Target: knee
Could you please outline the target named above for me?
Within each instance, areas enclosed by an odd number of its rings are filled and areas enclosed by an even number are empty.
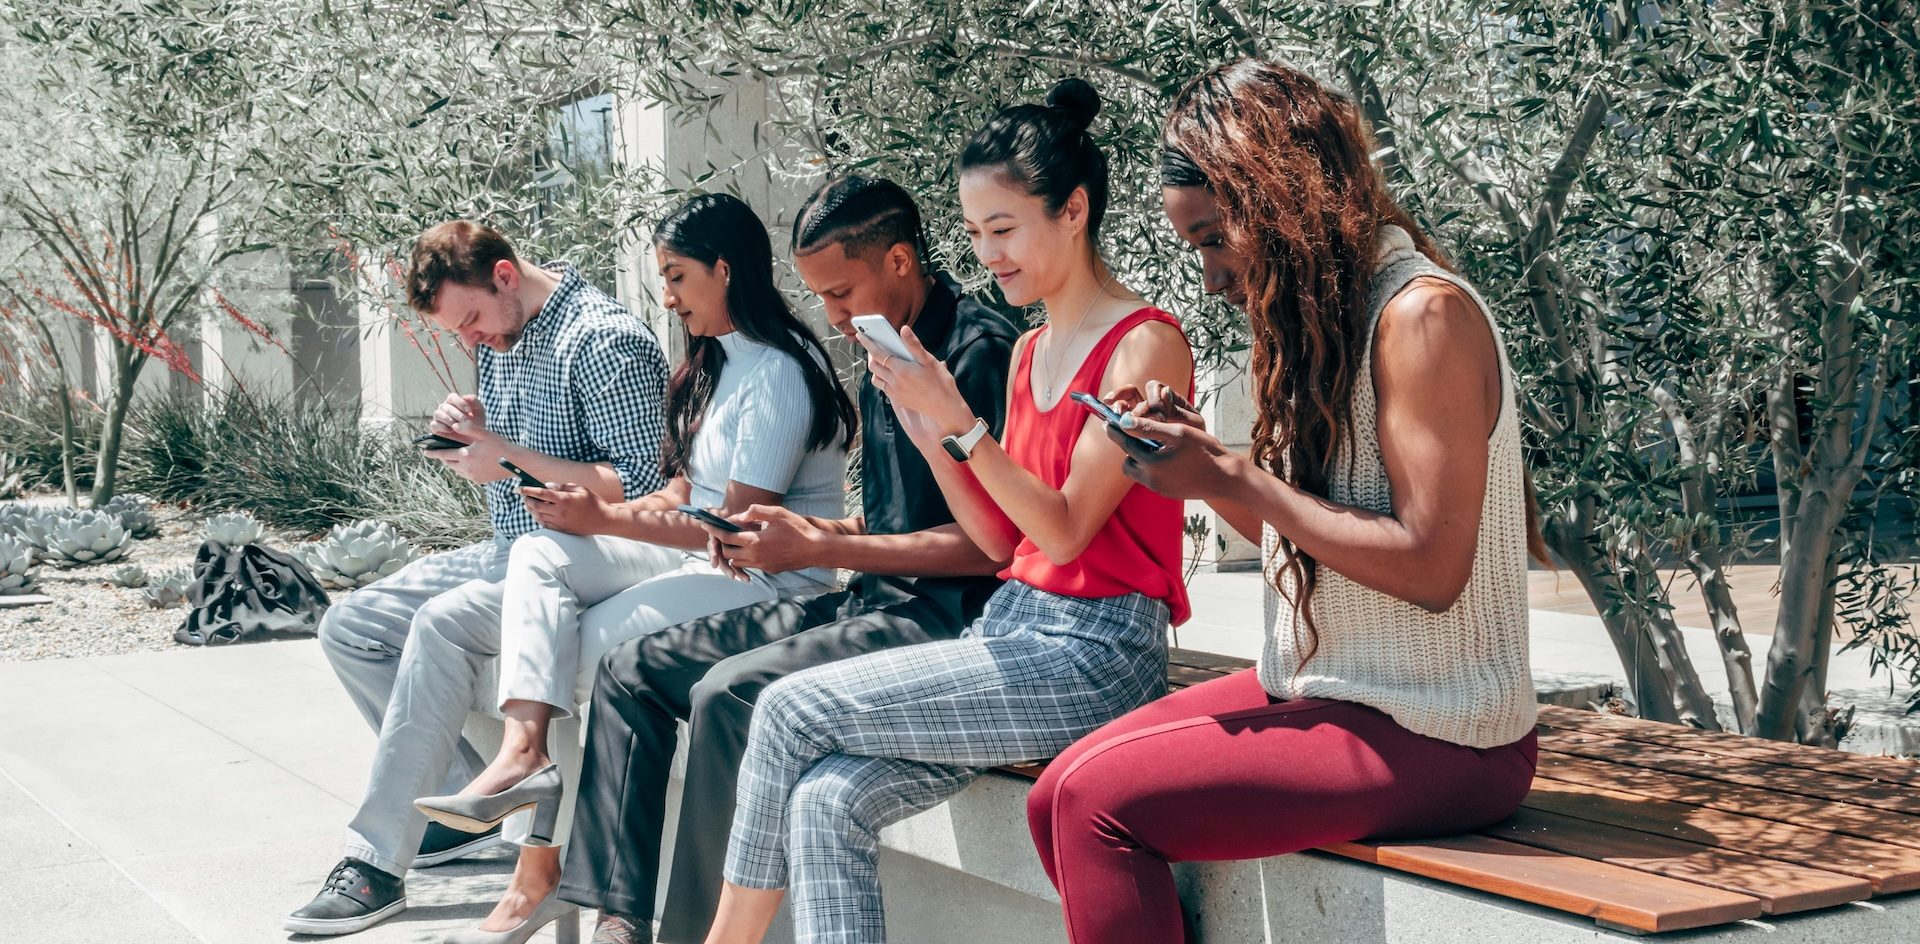
[[[716,723],[739,726],[743,731],[754,715],[755,703],[766,688],[765,681],[757,676],[731,671],[724,661],[714,667],[692,686],[689,692],[689,721],[697,728]]]
[[[515,539],[509,549],[508,568],[513,571],[529,571],[545,575],[557,574],[574,555],[574,548],[587,539],[550,530],[542,529],[527,533]]]
[[[392,647],[368,635],[364,628],[371,619],[353,602],[353,595],[348,595],[326,608],[319,621],[317,635],[322,649],[330,661],[337,663],[347,657],[364,658],[370,653],[396,657],[400,654]]]
[[[796,828],[807,829],[830,823],[833,830],[843,832],[846,826],[865,827],[858,814],[861,788],[855,777],[841,766],[824,761],[816,764],[796,782],[788,799],[789,820]]]

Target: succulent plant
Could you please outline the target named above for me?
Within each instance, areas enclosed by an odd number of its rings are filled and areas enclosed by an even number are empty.
[[[23,540],[32,547],[35,560],[46,560],[52,524],[69,516],[72,510],[64,506],[33,505],[24,503],[9,503],[0,506],[0,535],[10,534]]]
[[[154,513],[155,502],[148,496],[133,494],[117,496],[99,509],[109,514],[115,515],[136,540],[150,539],[159,536],[159,526]]]
[[[108,578],[108,583],[121,588],[136,589],[146,586],[149,581],[149,576],[143,567],[135,564],[126,564],[112,571]]]
[[[115,516],[96,510],[81,510],[55,521],[48,529],[48,539],[44,556],[47,561],[67,567],[114,562],[126,556],[132,537]]]
[[[32,546],[19,538],[0,534],[0,596],[22,594],[33,590],[35,557]]]
[[[192,579],[192,570],[186,567],[177,567],[161,571],[151,576],[142,591],[143,596],[149,605],[156,608],[167,608],[180,605],[186,601],[187,591]]]
[[[217,514],[207,519],[204,534],[205,539],[230,547],[236,547],[257,542],[265,535],[265,528],[247,512],[236,511]]]
[[[416,557],[418,553],[393,526],[383,521],[364,520],[334,526],[325,539],[296,548],[295,555],[325,587],[332,589],[356,589],[396,572]]]

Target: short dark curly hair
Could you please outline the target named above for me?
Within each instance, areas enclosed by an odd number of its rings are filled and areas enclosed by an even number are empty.
[[[519,262],[514,248],[504,235],[489,226],[469,220],[456,220],[435,225],[420,235],[413,249],[407,283],[409,305],[426,315],[433,313],[440,288],[448,281],[472,287],[490,289],[494,286],[493,271],[499,261]]]

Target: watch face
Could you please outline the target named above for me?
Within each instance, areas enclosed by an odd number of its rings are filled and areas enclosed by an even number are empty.
[[[949,436],[942,440],[942,446],[953,459],[958,462],[967,462],[970,456],[969,451],[959,443],[956,437]]]

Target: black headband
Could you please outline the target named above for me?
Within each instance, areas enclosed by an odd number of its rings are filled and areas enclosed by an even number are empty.
[[[1209,187],[1210,182],[1204,173],[1187,154],[1173,146],[1166,146],[1162,152],[1160,168],[1161,184],[1168,187]]]

